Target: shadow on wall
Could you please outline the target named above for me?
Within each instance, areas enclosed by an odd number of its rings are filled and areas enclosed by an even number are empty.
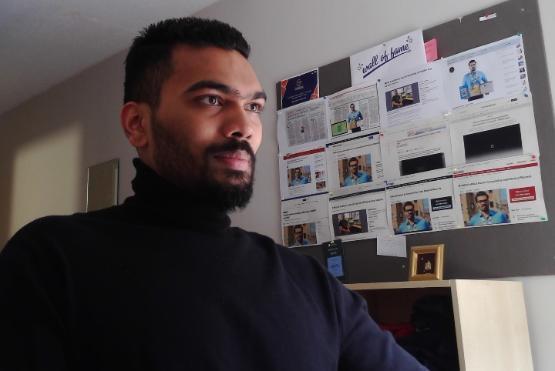
[[[123,54],[122,52],[39,95],[13,110],[6,113],[0,117],[0,248],[4,247],[7,240],[20,228],[27,223],[42,216],[56,214],[69,214],[85,210],[87,168],[91,165],[119,157],[125,179],[120,178],[122,184],[128,184],[132,173],[131,159],[134,154],[119,126],[119,110],[121,106],[123,74],[122,68]],[[126,185],[125,194],[130,193]]]

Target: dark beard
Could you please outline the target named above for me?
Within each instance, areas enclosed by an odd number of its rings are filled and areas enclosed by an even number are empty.
[[[225,142],[207,147],[203,155],[202,163],[196,164],[193,157],[188,148],[185,140],[180,141],[178,137],[172,134],[153,118],[152,123],[152,131],[155,144],[154,161],[159,175],[182,190],[185,194],[190,195],[192,203],[214,208],[225,212],[232,211],[238,208],[243,208],[248,204],[253,192],[255,157],[253,150],[247,142],[231,139]],[[231,170],[225,170],[225,177],[242,181],[238,184],[229,184],[221,183],[213,177],[209,164],[210,156],[216,153],[237,150],[244,150],[249,154],[251,163],[251,175],[241,171]]]

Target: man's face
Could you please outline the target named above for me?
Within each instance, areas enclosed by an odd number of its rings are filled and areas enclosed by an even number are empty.
[[[478,195],[480,196],[476,197],[476,202],[479,208],[482,212],[486,212],[489,211],[489,197],[485,195]]]
[[[295,176],[296,179],[300,179],[302,173],[301,172],[300,168],[295,168],[294,172]]]
[[[412,205],[407,205],[404,207],[404,211],[405,217],[407,220],[414,221],[414,206]]]
[[[470,62],[469,64],[469,68],[471,72],[475,72],[476,70],[476,62]]]
[[[355,106],[356,105],[352,104],[350,106],[351,111],[354,112],[355,110]]]
[[[255,160],[254,155],[261,143],[262,127],[260,113],[265,103],[265,95],[252,67],[239,52],[212,47],[202,48],[179,46],[174,49],[172,57],[173,69],[171,76],[163,83],[160,93],[160,103],[156,111],[152,114],[149,147],[155,169],[161,176],[180,187],[193,192],[203,190],[215,194],[233,194],[251,190],[246,200],[235,205],[224,205],[224,209],[245,206],[252,191],[252,186]]]
[[[301,242],[302,242],[303,238],[303,232],[302,228],[296,228],[294,231],[294,236],[296,241]]]
[[[358,162],[356,161],[352,161],[348,163],[350,164],[349,165],[350,173],[354,175],[357,173],[358,169]]]

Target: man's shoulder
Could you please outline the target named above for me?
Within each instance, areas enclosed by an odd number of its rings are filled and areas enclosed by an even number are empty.
[[[288,248],[275,242],[271,237],[255,232],[247,231],[238,227],[232,227],[231,229],[234,234],[239,237],[248,239],[256,249],[257,248],[263,249],[268,253],[274,255],[275,258],[282,262],[286,267],[290,265],[297,266],[295,267],[306,265],[314,265],[314,263],[320,265],[313,257],[301,254],[293,249]]]
[[[69,215],[51,215],[38,218],[21,227],[8,242],[37,241],[45,239],[51,241],[63,236],[70,236],[82,232],[83,228],[92,225],[101,220],[107,220],[113,218],[119,211],[119,207],[117,206],[88,213],[80,212]]]

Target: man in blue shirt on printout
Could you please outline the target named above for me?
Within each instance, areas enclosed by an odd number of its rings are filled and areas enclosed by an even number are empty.
[[[347,116],[347,121],[349,128],[352,131],[360,131],[360,127],[358,125],[358,121],[364,120],[363,119],[361,112],[355,109],[355,104],[351,102],[350,107],[350,111],[348,115]]]
[[[487,193],[483,191],[481,191],[475,194],[475,200],[479,210],[476,214],[471,217],[468,224],[470,226],[477,226],[497,224],[508,223],[510,218],[504,212],[493,209],[490,208],[489,197]]]
[[[294,178],[290,181],[290,186],[294,186],[301,185],[309,183],[309,181],[307,177],[303,174],[302,169],[301,167],[298,167],[293,170],[294,174]]]
[[[482,85],[488,82],[488,81],[484,73],[476,69],[477,62],[474,60],[470,60],[468,64],[470,72],[465,74],[463,78],[462,86],[466,89],[467,97],[468,101],[483,98],[483,94],[481,88]]]
[[[359,170],[359,162],[356,157],[352,157],[349,161],[349,175],[345,177],[343,186],[351,186],[356,184],[360,184],[372,181],[372,177],[367,173]]]
[[[423,231],[431,230],[430,223],[426,219],[416,216],[414,212],[414,203],[409,201],[408,201],[403,204],[403,209],[405,218],[403,222],[399,226],[399,233],[405,233]]]
[[[301,225],[295,225],[293,229],[294,233],[294,238],[295,240],[292,246],[304,246],[309,245],[309,241],[308,240],[304,238],[303,226]]]

